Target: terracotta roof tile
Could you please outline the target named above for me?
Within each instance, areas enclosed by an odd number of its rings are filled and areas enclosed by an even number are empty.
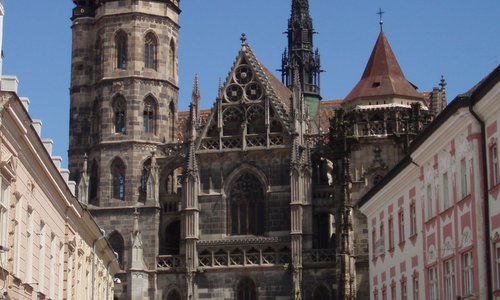
[[[381,31],[361,79],[358,83],[345,99],[347,102],[355,99],[370,98],[384,96],[396,96],[414,99],[422,99],[422,97],[408,81],[405,77],[393,52],[383,32]]]

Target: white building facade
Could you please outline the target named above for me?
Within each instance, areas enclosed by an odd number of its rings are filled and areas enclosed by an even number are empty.
[[[467,94],[458,96],[415,141],[406,157],[372,190],[361,201],[361,211],[368,217],[370,260],[370,277],[371,299],[492,299],[492,294],[499,298],[500,279],[500,203],[497,196],[498,168],[497,130],[496,123],[499,119],[500,101],[499,67]]]

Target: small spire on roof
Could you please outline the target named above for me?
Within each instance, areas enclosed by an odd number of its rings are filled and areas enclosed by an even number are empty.
[[[445,79],[443,75],[441,75],[441,77],[439,85],[442,91],[444,91],[446,88],[447,84]]]
[[[376,13],[379,15],[379,20],[380,30],[382,33],[383,29],[383,14],[385,14],[384,10],[383,12],[381,8],[379,8],[379,12]]]
[[[247,34],[243,33],[241,35],[240,41],[241,39],[242,45],[242,46],[246,46],[247,45],[246,41],[247,41],[246,35]]]

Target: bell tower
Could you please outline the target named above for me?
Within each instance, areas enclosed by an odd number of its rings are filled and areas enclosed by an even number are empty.
[[[130,236],[134,229],[134,213],[136,208],[142,231],[144,264],[146,271],[155,269],[155,258],[158,254],[158,237],[159,211],[156,154],[160,145],[177,142],[178,62],[179,21],[180,9],[178,0],[73,0],[75,6],[72,13],[72,62],[71,66],[69,164],[72,179],[78,183],[78,196],[81,202],[86,203],[99,224],[106,232],[115,248],[121,249],[119,260],[124,271],[135,265],[128,250],[132,244]]]
[[[297,73],[310,116],[314,119],[317,115],[319,108],[319,101],[321,100],[320,91],[320,76],[321,70],[319,50],[314,48],[313,41],[314,32],[312,20],[309,11],[309,4],[308,0],[292,0],[291,16],[288,22],[287,34],[288,38],[288,47],[284,52],[282,56],[282,66],[280,71],[282,72],[282,82],[290,88],[293,86],[295,73]]]

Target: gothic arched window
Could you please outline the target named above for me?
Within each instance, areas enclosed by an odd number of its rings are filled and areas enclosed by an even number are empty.
[[[164,242],[160,246],[160,255],[179,255],[180,251],[181,230],[181,226],[180,221],[174,221],[167,226],[164,232]]]
[[[125,198],[125,173],[126,169],[124,164],[121,159],[117,158],[113,161],[113,162],[111,166],[112,180],[112,196],[117,199],[124,200]]]
[[[175,117],[175,107],[173,101],[172,101],[169,106],[169,121],[168,135],[171,137],[170,142],[175,142],[175,130],[176,126]]]
[[[167,297],[167,300],[181,300],[181,297],[178,291],[174,290],[170,292]]]
[[[124,240],[121,234],[117,231],[114,231],[109,235],[108,240],[114,251],[117,253],[118,257],[118,261],[121,267],[123,268],[124,258],[124,248],[125,250],[124,244]]]
[[[97,192],[98,194],[98,185],[99,181],[98,172],[98,165],[95,159],[90,167],[89,174],[89,203],[93,205],[98,205]]]
[[[119,96],[114,99],[113,103],[113,107],[114,121],[113,119],[114,127],[114,132],[124,134],[125,132],[125,128],[126,108],[126,104],[125,99],[121,96]]]
[[[125,32],[121,31],[119,31],[115,36],[115,40],[116,62],[116,67],[119,69],[126,69],[127,67],[127,36]]]
[[[157,65],[157,40],[155,34],[151,32],[145,36],[144,49],[144,62],[145,68],[150,69],[155,69],[156,71]]]
[[[328,213],[321,213],[315,215],[313,219],[313,249],[326,249],[330,248],[335,247],[335,219],[333,215]]]
[[[176,53],[176,49],[175,44],[173,40],[172,39],[170,43],[169,58],[169,62],[168,60],[169,68],[169,72],[172,78],[175,78],[176,66],[175,61]]]
[[[143,122],[144,132],[147,133],[155,133],[155,102],[153,98],[151,97],[147,97],[144,101]]]
[[[238,285],[237,290],[236,300],[256,300],[257,298],[256,288],[254,283],[251,279],[247,278],[243,279],[242,279]]]
[[[146,200],[148,191],[148,181],[150,176],[151,170],[151,159],[147,159],[144,163],[142,168],[140,184],[140,199],[142,200]]]
[[[231,232],[232,235],[263,235],[264,231],[264,191],[261,183],[254,175],[247,173],[239,177],[233,184],[230,190],[229,195],[230,216]]]
[[[313,300],[326,300],[330,299],[329,291],[328,290],[324,285],[319,285],[321,286],[316,287],[315,291],[314,289]]]

